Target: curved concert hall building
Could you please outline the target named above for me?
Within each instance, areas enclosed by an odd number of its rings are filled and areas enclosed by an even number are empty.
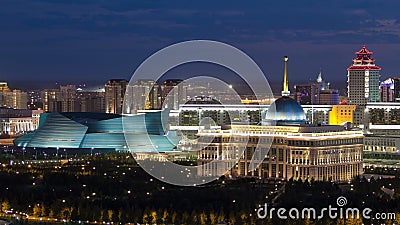
[[[13,142],[17,146],[31,148],[55,148],[78,149],[113,149],[117,151],[147,152],[151,152],[155,149],[159,152],[166,152],[171,151],[176,148],[177,138],[175,132],[164,133],[163,126],[168,120],[168,111],[156,111],[128,116],[116,114],[71,112],[65,113],[47,113],[41,114],[39,125],[37,129],[18,138]]]

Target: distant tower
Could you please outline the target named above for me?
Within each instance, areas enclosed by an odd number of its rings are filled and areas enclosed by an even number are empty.
[[[326,90],[330,89],[330,83],[325,82],[322,77],[322,70],[321,68],[319,73],[316,81],[317,81],[318,90]]]
[[[347,68],[348,72],[348,96],[350,104],[359,105],[364,105],[368,102],[380,102],[379,83],[380,72],[381,68],[375,65],[375,60],[370,56],[374,53],[367,50],[365,44],[360,51],[356,52],[356,56],[353,60],[353,65]]]
[[[323,82],[322,75],[322,71],[321,68],[317,79],[317,83],[322,83]]]
[[[289,86],[288,81],[287,74],[287,70],[288,56],[284,56],[284,74],[283,87],[282,96],[290,96]]]

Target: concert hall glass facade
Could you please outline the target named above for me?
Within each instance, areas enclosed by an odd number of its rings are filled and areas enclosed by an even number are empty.
[[[116,151],[151,152],[155,149],[159,152],[166,152],[173,151],[176,147],[178,140],[175,132],[171,132],[164,133],[163,126],[168,120],[168,111],[155,111],[142,114],[132,115],[124,115],[100,113],[47,113],[41,114],[40,121],[38,129],[16,139],[13,143],[17,146],[31,148],[70,148],[91,149],[115,149]],[[150,145],[156,146],[156,148],[149,148]],[[129,141],[130,150],[128,147],[127,141]]]

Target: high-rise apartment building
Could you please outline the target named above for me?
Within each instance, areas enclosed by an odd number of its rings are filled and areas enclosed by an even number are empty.
[[[20,90],[13,90],[12,93],[12,100],[11,104],[10,104],[12,108],[17,109],[27,109],[28,96],[27,93]]]
[[[106,113],[110,113],[119,114],[123,113],[123,104],[126,90],[128,85],[128,81],[124,79],[110,79],[105,85],[105,99]]]
[[[163,81],[161,85],[160,84],[161,92],[161,107],[164,108],[175,109],[179,109],[179,105],[184,103],[186,102],[187,94],[187,86],[182,80],[176,79],[170,79]]]
[[[365,44],[359,52],[355,52],[356,56],[353,60],[353,65],[347,68],[348,86],[348,96],[350,104],[359,105],[366,105],[367,102],[380,102],[379,87],[379,82],[380,72],[381,68],[375,65],[375,61],[372,57],[373,52],[367,51]]]
[[[61,111],[64,112],[74,112],[81,111],[80,108],[80,103],[78,99],[77,98],[76,90],[77,90],[75,85],[64,85],[66,86],[60,85],[60,91],[61,99],[59,99],[61,106]]]
[[[32,90],[27,93],[28,95],[28,100],[27,109],[34,110],[43,110],[42,92],[38,90]]]
[[[79,89],[77,89],[75,85],[68,85],[62,86],[61,84],[60,89],[46,89],[42,91],[43,108],[45,112],[105,112],[105,102],[104,98],[105,94],[104,92],[94,91],[86,91]]]
[[[105,94],[104,92],[86,91],[80,91],[76,93],[80,106],[80,111],[83,112],[105,112],[106,109],[105,104],[105,100],[104,98]]]
[[[133,84],[128,86],[127,89],[128,94],[125,96],[129,96],[126,107],[126,111],[129,113],[133,113],[137,110],[152,109],[159,109],[158,92],[158,84],[153,80],[142,80],[144,79],[133,82]]]
[[[1,101],[1,105],[4,107],[9,107],[15,109],[27,109],[27,104],[28,100],[27,93],[20,90],[15,90],[7,92],[2,92],[0,93],[1,97],[0,96]]]
[[[394,79],[390,78],[389,78],[384,81],[380,83],[379,89],[380,95],[380,102],[393,102],[394,100]]]
[[[8,86],[7,82],[0,82],[0,105],[3,107],[7,107],[15,109],[27,109],[28,96],[27,93],[16,89],[11,91],[9,87]]]
[[[43,107],[43,111],[46,112],[51,112],[56,111],[60,112],[61,111],[61,107],[59,103],[58,105],[57,103],[61,97],[60,90],[58,89],[44,89],[42,92]]]

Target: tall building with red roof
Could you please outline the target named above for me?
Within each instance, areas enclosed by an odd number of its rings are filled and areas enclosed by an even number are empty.
[[[375,65],[375,60],[371,57],[373,52],[367,50],[364,44],[362,48],[359,52],[355,52],[356,56],[353,60],[353,65],[347,68],[348,74],[348,92],[349,104],[360,105],[364,105],[368,102],[380,102],[379,83],[380,72],[381,68]]]

